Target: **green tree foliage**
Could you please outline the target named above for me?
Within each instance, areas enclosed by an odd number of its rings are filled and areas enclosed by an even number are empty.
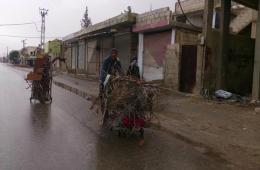
[[[14,61],[12,62],[17,62],[19,59],[20,58],[19,51],[15,50],[14,50],[10,52],[9,56],[9,60]]]
[[[82,28],[86,28],[90,26],[91,24],[92,26],[92,22],[88,14],[88,8],[86,5],[86,9],[82,20],[81,19],[81,24]]]

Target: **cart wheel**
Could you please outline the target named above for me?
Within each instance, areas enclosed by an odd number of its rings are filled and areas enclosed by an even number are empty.
[[[142,127],[139,131],[140,133],[140,137],[143,138],[144,138],[144,129]]]

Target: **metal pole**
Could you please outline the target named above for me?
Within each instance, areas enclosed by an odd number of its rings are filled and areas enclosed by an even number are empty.
[[[45,24],[45,17],[48,13],[48,10],[43,8],[41,9],[40,7],[40,14],[42,18],[41,31],[41,39],[40,44],[42,51],[44,49],[45,39],[45,33],[46,29]]]
[[[252,90],[252,100],[255,101],[259,101],[260,97],[260,12],[258,13],[257,26],[256,37],[255,48],[254,65],[253,79]],[[260,10],[260,0],[258,3],[258,7]]]
[[[25,48],[26,44],[26,39],[25,39],[21,41],[23,45],[23,50]]]

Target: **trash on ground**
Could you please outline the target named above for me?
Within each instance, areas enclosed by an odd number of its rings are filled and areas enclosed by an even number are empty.
[[[215,92],[215,96],[218,98],[228,99],[232,97],[233,94],[229,92],[222,90],[218,90]]]

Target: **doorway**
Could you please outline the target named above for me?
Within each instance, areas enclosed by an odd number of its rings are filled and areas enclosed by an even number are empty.
[[[183,92],[188,93],[192,93],[194,88],[196,84],[196,77],[197,59],[197,46],[193,45],[184,45],[182,46],[181,61],[180,80],[180,91]]]

